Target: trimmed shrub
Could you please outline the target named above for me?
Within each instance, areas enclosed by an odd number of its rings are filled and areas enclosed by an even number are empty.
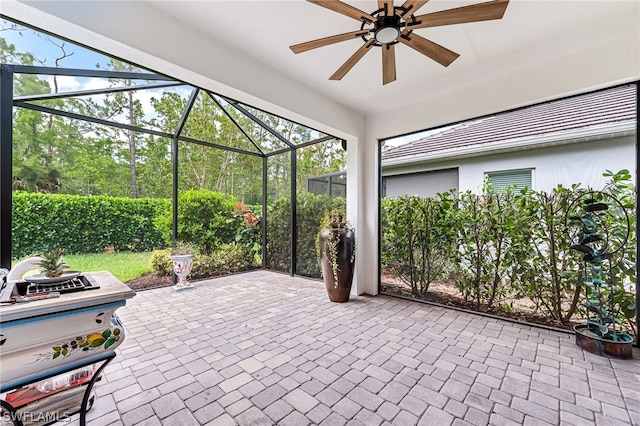
[[[574,197],[578,188],[575,186],[570,189],[559,185],[550,192],[529,192],[519,203],[524,213],[524,218],[530,219],[524,228],[529,252],[525,259],[513,264],[519,278],[514,284],[534,303],[536,311],[567,324],[579,307],[581,290],[583,278],[582,263],[578,252],[571,249],[566,229],[565,219],[569,211],[568,200]]]
[[[452,269],[457,237],[456,214],[456,196],[452,190],[432,198],[423,198],[416,196],[404,196],[384,200],[383,219],[386,227],[382,243],[383,264],[393,276],[409,286],[415,296],[425,296],[432,282],[444,278]]]
[[[180,192],[178,202],[178,240],[187,242],[197,245],[205,255],[211,253],[217,246],[234,242],[236,237],[236,233],[243,225],[243,216],[234,213],[234,206],[237,200],[232,196],[218,192],[203,190],[189,190]],[[157,221],[157,225],[161,230],[167,243],[171,242],[172,228],[172,211],[170,205]]]
[[[207,278],[239,272],[256,268],[257,266],[253,258],[253,252],[247,247],[234,244],[224,244],[219,246],[211,253],[207,255],[196,255],[193,261],[193,268],[188,278],[195,279]],[[171,250],[155,250],[152,254],[150,261],[150,265],[153,270],[161,275],[170,275],[173,273],[172,266],[172,260],[169,258]]]
[[[289,272],[291,267],[290,259],[291,255],[290,245],[291,243],[291,206],[290,199],[286,198],[282,198],[271,203],[267,207],[267,231],[266,254],[265,264],[267,268],[278,271]]]
[[[239,223],[239,227],[236,231],[235,244],[245,247],[252,252],[255,264],[262,265],[262,224],[260,216],[261,214],[261,206],[253,207],[247,206],[241,202],[236,202],[234,209],[235,213],[242,219]]]
[[[317,278],[321,276],[321,271],[316,246],[320,225],[327,213],[333,211],[346,211],[346,200],[341,197],[335,197],[323,194],[319,195],[308,193],[302,193],[297,195],[297,261],[296,274]],[[291,242],[291,219],[290,214],[291,204],[289,198],[281,198],[268,206],[267,221],[267,255],[266,264],[268,268],[285,272],[290,272]]]
[[[107,249],[137,251],[145,251],[166,246],[160,231],[154,224],[156,217],[170,206],[168,199],[134,199],[119,197],[31,193],[19,191],[13,193],[12,214],[12,254],[15,259],[55,248],[64,248],[67,254],[101,252]]]
[[[172,262],[169,258],[171,251],[172,250],[166,249],[163,250],[154,250],[151,255],[149,263],[153,271],[158,273],[161,275],[172,275]]]
[[[501,304],[502,300],[512,296],[513,289],[513,279],[519,276],[514,268],[525,262],[530,253],[524,229],[532,220],[518,206],[521,199],[528,196],[526,192],[515,192],[510,187],[501,192],[496,192],[491,184],[486,182],[481,195],[477,195],[468,191],[460,194],[457,213],[459,240],[456,255],[459,272],[456,282],[456,286],[466,300],[474,301],[478,310],[481,306],[494,307]]]
[[[584,263],[579,252],[573,249],[567,231],[567,218],[571,211],[571,203],[580,191],[579,184],[566,188],[560,185],[549,192],[507,189],[499,193],[486,183],[481,194],[463,193],[456,198],[440,200],[409,197],[381,200],[382,240],[381,268],[383,272],[406,284],[416,297],[424,297],[431,281],[443,279],[454,280],[460,295],[480,310],[491,308],[509,311],[516,304],[526,304],[531,311],[568,325],[577,316],[584,316],[583,298]],[[636,253],[635,216],[636,194],[631,174],[625,169],[615,173],[608,171],[603,175],[610,179],[605,189],[618,198],[629,217],[631,232],[625,247],[606,272],[614,293],[615,313],[632,335],[637,335],[638,326],[635,322],[636,301],[633,292],[637,281],[635,266]],[[605,217],[603,226],[615,238],[623,240],[627,231],[615,214]],[[450,260],[446,254],[451,230],[458,234],[457,244],[451,251],[455,261],[453,273],[446,275],[451,268],[445,266]]]

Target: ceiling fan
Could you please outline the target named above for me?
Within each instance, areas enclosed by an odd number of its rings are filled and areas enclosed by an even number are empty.
[[[413,32],[418,29],[455,24],[499,19],[503,17],[509,0],[495,0],[416,16],[415,12],[430,0],[407,0],[400,6],[394,6],[393,0],[377,0],[378,9],[371,13],[367,13],[355,7],[337,0],[306,0],[312,3],[342,14],[361,22],[359,30],[327,37],[290,46],[295,54],[332,44],[357,38],[362,38],[364,44],[331,76],[329,80],[341,80],[374,46],[382,48],[383,85],[396,81],[395,45],[401,43],[410,47],[446,67],[460,55]]]

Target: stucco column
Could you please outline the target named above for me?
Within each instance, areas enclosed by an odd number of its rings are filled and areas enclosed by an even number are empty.
[[[378,194],[378,177],[377,162],[378,142],[366,138],[347,140],[347,219],[355,227],[357,245],[355,274],[352,292],[358,295],[365,294],[374,295],[378,294],[378,210],[377,206]]]

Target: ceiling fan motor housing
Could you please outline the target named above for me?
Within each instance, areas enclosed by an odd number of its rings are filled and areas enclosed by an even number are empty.
[[[374,32],[376,41],[380,43],[390,43],[396,40],[400,33],[401,21],[400,17],[396,15],[388,16],[378,16],[377,20],[374,26]]]

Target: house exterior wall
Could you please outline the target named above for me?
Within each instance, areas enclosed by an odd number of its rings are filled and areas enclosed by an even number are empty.
[[[459,185],[459,172],[457,168],[449,169],[421,172],[401,175],[389,176],[383,178],[383,197],[393,197],[403,195],[416,195],[422,197],[434,197],[437,193],[446,191],[453,188],[458,189]]]
[[[608,169],[615,172],[621,169],[627,169],[635,176],[635,135],[575,143],[565,145],[494,154],[461,159],[418,164],[404,167],[382,168],[382,176],[388,176],[459,167],[459,190],[477,192],[481,191],[485,173],[490,172],[524,169],[532,169],[533,190],[550,191],[559,184],[567,187],[575,183],[596,188],[602,188],[607,180],[601,175]],[[418,193],[420,188],[407,188],[407,194]]]

